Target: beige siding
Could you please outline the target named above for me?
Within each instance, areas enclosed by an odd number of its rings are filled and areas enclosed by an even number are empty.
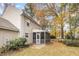
[[[31,30],[30,28],[31,33],[29,35],[29,43],[33,43],[33,30],[37,29],[41,29],[41,27],[36,24],[32,22],[30,24]]]
[[[22,34],[21,31],[22,33],[21,26],[21,16],[22,10],[20,10],[12,6],[8,6],[2,17],[10,22],[19,29],[20,33],[19,35],[22,36]]]
[[[7,30],[0,29],[0,48],[4,43],[5,45],[6,41],[8,41],[14,39],[18,37],[18,32],[11,31]]]
[[[33,34],[32,33],[34,32],[31,32],[35,29],[41,29],[41,27],[40,27],[36,24],[30,20],[25,17],[26,18],[23,18],[21,22],[22,22],[21,25],[21,27],[23,31],[22,31],[25,37],[25,33],[28,33],[28,37],[26,37],[28,42],[26,43],[33,43]],[[27,22],[29,22],[29,26],[27,26]]]
[[[20,15],[22,12],[14,7],[10,6],[8,6],[2,17],[7,20],[9,21],[19,29],[20,29],[20,24],[21,26],[20,22],[21,16]]]

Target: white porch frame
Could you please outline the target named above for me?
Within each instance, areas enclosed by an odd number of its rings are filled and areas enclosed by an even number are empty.
[[[36,33],[36,44],[41,44],[40,33]],[[37,37],[38,36],[40,37]]]
[[[46,32],[49,32],[45,30],[34,30],[32,31],[36,33],[36,44],[41,44],[41,32],[44,32],[44,45],[46,43],[46,39],[45,35],[46,37]],[[38,40],[37,35],[39,35],[39,39]]]

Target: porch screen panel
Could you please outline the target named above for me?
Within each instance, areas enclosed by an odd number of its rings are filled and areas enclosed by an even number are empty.
[[[50,42],[50,35],[47,31],[46,34],[46,42]]]
[[[41,32],[41,43],[44,43],[44,32]]]
[[[36,33],[33,33],[33,43],[36,43]]]

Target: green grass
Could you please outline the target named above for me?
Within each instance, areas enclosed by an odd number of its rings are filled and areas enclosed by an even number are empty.
[[[61,43],[55,42],[47,45],[46,45],[40,49],[35,48],[32,46],[31,46],[27,48],[23,48],[19,50],[15,51],[12,51],[4,55],[8,55],[19,56],[79,56],[79,47],[73,47],[67,46]],[[33,47],[33,48],[32,49],[32,47]]]

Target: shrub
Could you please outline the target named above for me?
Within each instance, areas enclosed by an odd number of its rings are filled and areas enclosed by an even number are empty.
[[[73,39],[75,40],[69,39],[65,39],[64,41],[64,45],[65,44],[69,46],[79,46],[79,40]]]
[[[52,39],[53,39],[57,38],[53,35],[50,35],[51,40]]]
[[[74,38],[73,34],[72,36],[69,34],[68,34],[64,37],[67,39],[74,39]]]
[[[26,42],[26,38],[19,38],[16,43],[16,45],[20,47],[24,47]]]
[[[17,39],[6,42],[6,44],[3,48],[2,46],[2,52],[5,51],[3,52],[11,50],[15,50],[19,48],[24,47],[26,42],[27,42],[26,38],[17,38]]]
[[[72,42],[72,40],[70,39],[64,39],[63,43],[66,44],[68,44]]]

